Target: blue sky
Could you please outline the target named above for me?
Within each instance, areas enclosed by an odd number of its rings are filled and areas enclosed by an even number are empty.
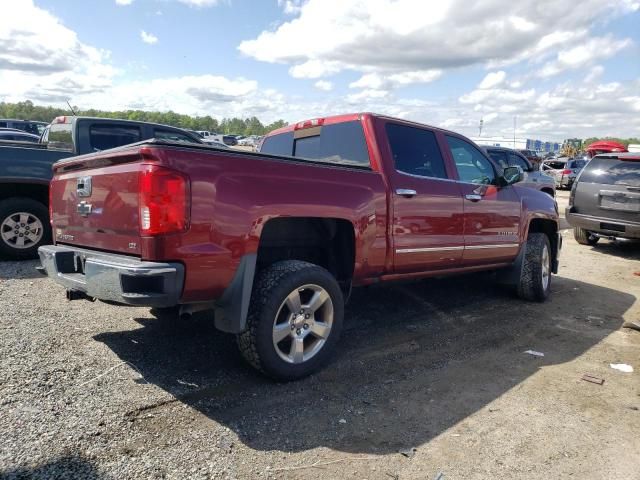
[[[218,0],[63,0],[8,0],[8,15],[0,19],[0,99],[10,101],[30,99],[36,103],[59,105],[68,100],[82,108],[173,110],[182,113],[221,117],[255,115],[267,122],[280,118],[290,122],[310,117],[364,110],[396,115],[475,135],[480,117],[484,120],[484,131],[491,135],[512,134],[514,115],[518,120],[518,135],[556,139],[572,136],[609,135],[640,136],[640,2],[633,0],[584,0],[577,8],[572,1],[492,0],[470,4],[462,0]]]

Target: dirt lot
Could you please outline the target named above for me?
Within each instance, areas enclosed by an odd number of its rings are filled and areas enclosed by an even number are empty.
[[[521,302],[482,275],[356,290],[348,309],[346,328],[337,359],[321,373],[298,383],[272,384],[243,364],[231,336],[215,332],[207,315],[185,323],[153,318],[148,309],[119,307],[82,301],[67,303],[62,289],[33,272],[36,262],[0,262],[0,432],[0,476],[11,478],[273,478],[434,479],[442,472],[444,479],[603,479],[640,479],[640,332],[622,328],[623,320],[640,319],[640,247],[603,242],[595,248],[578,246],[567,230],[560,274],[554,278],[551,301],[541,305]],[[602,386],[580,380],[585,372],[606,379]],[[634,373],[623,373],[610,368],[609,363],[632,364]],[[522,353],[529,349],[545,352],[543,359]]]

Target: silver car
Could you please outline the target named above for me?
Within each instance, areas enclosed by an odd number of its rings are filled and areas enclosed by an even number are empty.
[[[501,168],[505,168],[509,166],[520,166],[524,172],[523,178],[518,184],[539,190],[555,197],[556,184],[552,178],[537,170],[524,155],[517,151],[509,148],[501,147],[486,146],[482,147],[485,151]]]
[[[560,189],[565,188],[570,189],[578,175],[588,162],[588,160],[581,157],[570,158],[566,157],[559,157],[561,158],[546,160],[541,164],[540,171],[546,175],[554,179],[556,188]]]

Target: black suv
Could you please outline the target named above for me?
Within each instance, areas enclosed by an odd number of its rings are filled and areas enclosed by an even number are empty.
[[[595,245],[600,238],[619,238],[640,239],[640,153],[609,153],[596,156],[587,164],[573,184],[566,213],[566,218],[570,225],[574,227],[574,236],[577,242],[584,245]]]

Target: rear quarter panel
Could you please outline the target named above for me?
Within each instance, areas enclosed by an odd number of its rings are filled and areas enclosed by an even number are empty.
[[[384,267],[386,255],[386,191],[381,174],[373,171],[323,165],[302,161],[289,161],[231,152],[200,153],[190,149],[170,148],[149,148],[153,155],[164,165],[179,171],[187,172],[191,179],[192,204],[190,229],[186,234],[162,237],[156,240],[153,251],[149,250],[149,260],[184,261],[187,273],[183,302],[204,301],[219,297],[230,282],[242,257],[257,252],[261,233],[266,223],[274,217],[313,217],[346,219],[353,225],[356,242],[356,258],[354,281],[379,275]]]

